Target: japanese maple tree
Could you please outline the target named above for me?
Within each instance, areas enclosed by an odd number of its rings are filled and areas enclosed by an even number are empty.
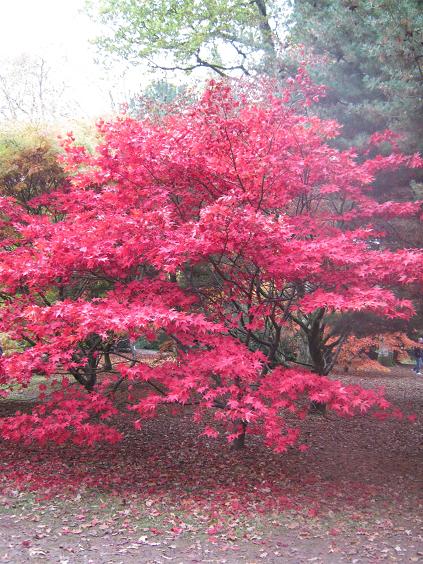
[[[145,418],[155,416],[162,404],[194,405],[194,418],[203,434],[214,437],[226,431],[228,440],[242,446],[246,431],[260,434],[275,450],[284,451],[298,439],[298,430],[285,424],[284,412],[306,416],[310,399],[344,415],[390,406],[380,392],[348,386],[327,378],[346,335],[333,335],[326,327],[329,315],[365,311],[382,316],[408,318],[413,315],[413,304],[396,296],[394,288],[422,282],[422,254],[416,249],[391,251],[383,247],[383,233],[371,226],[375,218],[417,215],[417,203],[377,203],[372,197],[372,182],[380,171],[421,165],[420,158],[393,151],[388,157],[337,150],[329,142],[340,133],[337,123],[307,116],[306,109],[319,95],[301,71],[294,83],[276,97],[264,90],[261,96],[235,91],[225,83],[211,83],[199,102],[181,112],[158,119],[135,120],[124,117],[98,126],[103,139],[93,154],[75,144],[71,134],[64,141],[66,170],[72,182],[55,192],[31,200],[40,212],[37,216],[16,205],[12,196],[1,198],[2,239],[0,283],[3,302],[0,330],[22,345],[22,350],[2,358],[0,378],[5,390],[12,384],[28,385],[35,374],[44,374],[40,401],[31,414],[21,412],[0,421],[0,436],[13,440],[88,443],[119,440],[120,434],[112,425],[118,410],[114,398],[120,387],[127,390],[123,413],[135,412],[137,428]],[[110,354],[121,337],[153,339],[162,333],[175,342],[176,356],[154,365]],[[285,329],[301,331],[310,346],[311,371],[285,353]],[[387,132],[371,138],[374,146],[392,136]]]

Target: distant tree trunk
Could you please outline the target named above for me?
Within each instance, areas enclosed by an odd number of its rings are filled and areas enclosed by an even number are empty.
[[[232,445],[233,450],[240,450],[244,448],[245,447],[245,443],[247,424],[244,420],[240,422],[241,426],[241,431],[240,435],[236,438],[233,440]]]
[[[310,404],[309,409],[309,413],[314,414],[312,413],[316,414],[325,415],[327,411],[327,407],[326,403],[322,402],[315,401],[311,401]]]
[[[113,368],[112,363],[110,357],[110,352],[108,351],[104,353],[104,370],[107,371],[112,371]]]
[[[97,377],[97,363],[95,358],[90,355],[93,358],[90,358],[85,368],[85,387],[89,392],[93,391],[96,383]]]

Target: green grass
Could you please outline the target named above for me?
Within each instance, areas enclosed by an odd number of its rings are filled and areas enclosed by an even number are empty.
[[[48,382],[46,377],[42,375],[34,375],[25,387],[21,384],[17,383],[1,385],[0,389],[4,390],[8,392],[7,400],[23,401],[34,400],[38,398],[39,392],[39,385]]]

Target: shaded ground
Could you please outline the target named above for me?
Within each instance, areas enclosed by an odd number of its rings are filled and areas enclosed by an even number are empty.
[[[177,418],[164,413],[160,419],[149,421],[140,433],[124,425],[125,439],[120,445],[83,449],[75,447],[57,448],[14,448],[0,444],[0,562],[122,563],[149,562],[250,562],[328,563],[345,562],[423,562],[423,515],[422,480],[423,376],[419,380],[410,369],[396,368],[390,374],[352,375],[341,379],[368,387],[386,386],[386,396],[406,412],[418,415],[414,423],[404,420],[380,421],[369,416],[348,419],[314,416],[303,422],[303,441],[310,449],[304,453],[293,449],[284,455],[276,455],[251,438],[244,452],[234,453],[221,441],[198,438],[188,412]],[[64,496],[62,484],[65,480],[69,489]]]

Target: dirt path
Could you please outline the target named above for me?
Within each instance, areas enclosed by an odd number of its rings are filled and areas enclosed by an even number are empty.
[[[397,367],[390,374],[352,375],[342,379],[369,387],[385,386],[387,398],[394,402],[406,413],[418,416],[414,424],[404,419],[382,421],[366,416],[348,420],[330,415],[327,419],[315,415],[303,422],[303,441],[310,449],[306,452],[292,450],[285,455],[277,455],[264,448],[258,440],[251,440],[244,453],[232,453],[224,443],[197,437],[188,414],[175,418],[165,414],[159,419],[150,421],[140,433],[124,427],[127,436],[122,444],[85,451],[76,447],[57,449],[22,448],[17,451],[3,444],[0,453],[0,466],[3,476],[0,498],[0,562],[114,563],[267,562],[300,563],[423,562],[423,513],[422,480],[423,376],[420,380],[409,370]],[[70,489],[65,497],[59,489],[64,480]],[[36,489],[37,493],[22,490],[24,486]],[[17,458],[19,471],[12,471]]]

